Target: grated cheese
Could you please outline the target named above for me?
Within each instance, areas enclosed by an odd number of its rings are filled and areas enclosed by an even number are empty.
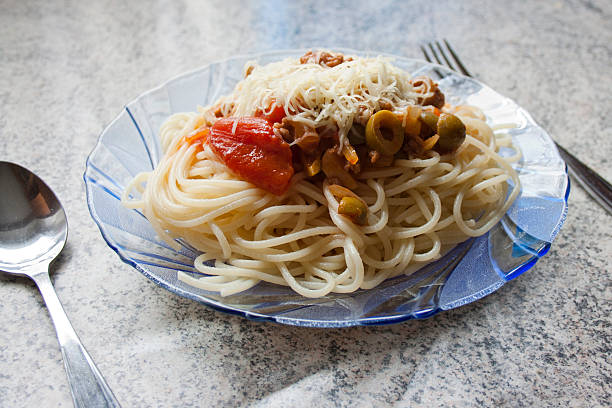
[[[252,67],[251,72],[246,78],[237,84],[232,94],[220,100],[218,105],[225,116],[246,116],[255,115],[256,111],[269,112],[275,104],[283,106],[288,119],[316,128],[325,128],[338,129],[340,149],[344,146],[346,138],[356,116],[365,111],[373,112],[381,109],[381,104],[389,104],[397,111],[403,111],[406,106],[415,104],[419,96],[410,82],[410,74],[391,64],[391,58],[379,57],[372,58],[357,57],[331,68],[312,63],[301,64],[298,58],[290,58],[277,62],[262,66],[249,62],[245,72]]]

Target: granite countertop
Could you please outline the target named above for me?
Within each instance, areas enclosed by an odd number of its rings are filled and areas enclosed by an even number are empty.
[[[318,330],[255,322],[218,312],[159,288],[123,262],[108,248],[88,213],[82,176],[85,160],[103,128],[137,95],[180,73],[231,55],[281,48],[324,46],[375,50],[420,58],[418,45],[433,38],[449,38],[476,77],[522,105],[558,141],[611,181],[612,129],[609,118],[612,84],[612,2],[604,1],[495,2],[442,0],[434,2],[347,1],[339,2],[159,1],[155,2],[95,1],[5,1],[0,2],[0,159],[17,162],[37,172],[58,194],[66,209],[70,227],[68,243],[54,269],[52,280],[74,327],[123,407],[252,406],[264,407],[297,406],[610,406],[612,368],[610,363],[612,218],[574,183],[567,220],[550,251],[535,267],[483,300],[423,320],[382,327]],[[0,286],[0,407],[68,407],[73,404],[54,330],[36,286],[28,280],[1,275]]]

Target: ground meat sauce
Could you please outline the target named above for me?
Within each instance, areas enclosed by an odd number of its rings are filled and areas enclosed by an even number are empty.
[[[331,53],[324,51],[318,51],[313,53],[311,50],[306,53],[300,59],[301,64],[313,63],[328,67],[334,67],[343,63],[344,62],[352,61],[352,58],[348,57],[343,57],[345,56],[341,54]]]

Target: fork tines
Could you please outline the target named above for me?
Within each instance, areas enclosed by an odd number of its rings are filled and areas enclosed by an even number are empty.
[[[441,65],[446,65],[454,71],[458,71],[467,76],[470,77],[472,76],[467,70],[447,40],[443,40],[447,50],[447,53],[438,41],[428,43],[427,48],[421,45],[420,47],[425,59],[429,62],[436,62]],[[451,55],[454,61],[454,65],[451,61],[447,54]]]

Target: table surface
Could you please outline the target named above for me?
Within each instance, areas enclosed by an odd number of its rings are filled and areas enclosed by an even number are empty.
[[[612,49],[612,1],[487,2],[473,1],[399,2],[379,1],[309,2],[159,1],[155,2],[97,1],[1,1],[0,6],[0,159],[19,163],[35,171],[57,192],[66,210],[70,227],[68,243],[54,269],[52,279],[71,322],[123,407],[193,406],[503,406],[610,406],[612,368],[610,363],[612,218],[573,183],[567,219],[549,254],[524,275],[478,302],[419,321],[409,321],[394,326],[322,330],[259,323],[221,313],[163,290],[124,263],[106,245],[88,212],[82,175],[86,158],[102,130],[128,101],[177,74],[232,55],[282,48],[339,47],[373,50],[420,58],[418,45],[436,37],[449,39],[476,77],[525,107],[556,140],[612,181],[611,75]],[[0,275],[0,407],[72,406],[71,397],[53,327],[36,287],[28,280]]]

